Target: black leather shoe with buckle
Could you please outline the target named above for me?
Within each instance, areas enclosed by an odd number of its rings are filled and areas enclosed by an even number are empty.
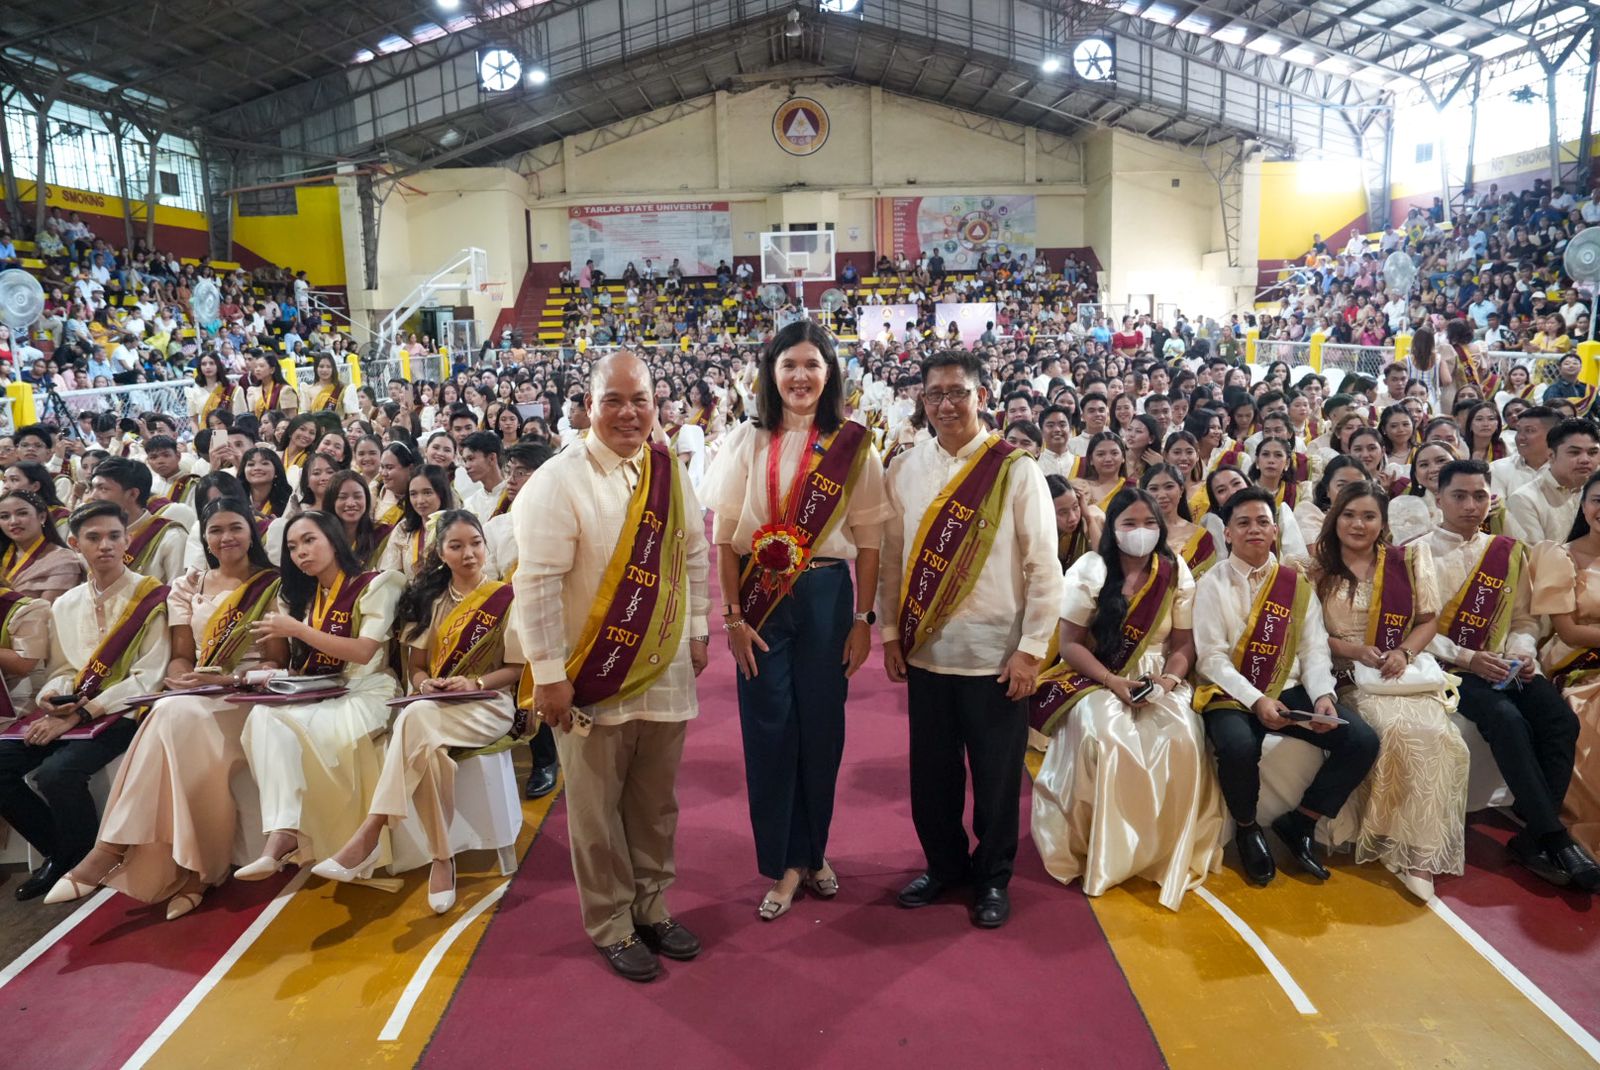
[[[657,955],[679,961],[687,961],[696,957],[702,949],[700,939],[674,919],[668,919],[646,926],[636,926],[636,934]]]
[[[637,935],[632,935],[611,945],[596,947],[616,973],[632,982],[648,982],[656,978],[661,972],[660,963],[656,956]]]

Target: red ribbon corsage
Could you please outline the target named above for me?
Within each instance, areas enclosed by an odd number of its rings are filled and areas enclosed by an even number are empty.
[[[782,524],[769,524],[757,530],[752,538],[752,553],[756,563],[763,573],[763,581],[771,585],[790,586],[809,563],[812,552],[805,534],[793,526]]]

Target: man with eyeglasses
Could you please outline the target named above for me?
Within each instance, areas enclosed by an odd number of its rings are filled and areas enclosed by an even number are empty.
[[[911,813],[929,867],[897,897],[906,909],[932,905],[958,885],[973,887],[972,922],[981,928],[999,928],[1010,914],[1007,890],[1017,846],[1020,778],[1027,737],[1026,699],[1032,693],[1059,614],[1064,579],[1057,559],[1053,506],[1043,472],[1033,460],[985,428],[979,415],[988,403],[980,357],[952,349],[924,361],[922,402],[933,437],[896,456],[887,472],[887,489],[897,515],[886,523],[877,609],[884,619],[884,666],[891,682],[908,684]],[[963,819],[967,766],[972,773],[975,850],[969,850]]]

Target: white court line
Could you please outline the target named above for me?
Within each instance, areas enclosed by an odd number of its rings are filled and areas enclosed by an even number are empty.
[[[452,924],[429,951],[404,989],[393,1011],[378,1036],[380,1042],[394,1041],[399,1038],[415,1005],[444,956],[468,925],[502,897],[510,883],[508,879],[490,892]]]
[[[86,919],[102,904],[117,893],[111,888],[102,888],[23,953],[0,970],[0,989],[6,985]]]
[[[1317,1009],[1280,961],[1246,922],[1204,887],[1198,887],[1192,892],[1215,910],[1257,955],[1270,973],[1290,999],[1296,1010],[1303,1015],[1313,1015],[1318,1013]]]
[[[1600,1064],[1600,1042],[1571,1017],[1553,1000],[1439,898],[1435,897],[1428,902],[1428,907],[1472,947],[1594,1061]]]
[[[302,868],[267,905],[243,933],[123,1065],[123,1070],[135,1070],[144,1066],[156,1052],[180,1027],[286,906],[312,873],[308,865]]]

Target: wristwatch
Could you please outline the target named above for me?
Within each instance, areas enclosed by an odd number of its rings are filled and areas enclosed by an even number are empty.
[[[863,612],[858,612],[854,614],[854,618],[855,622],[871,625],[875,624],[877,619],[875,612],[871,610]]]

